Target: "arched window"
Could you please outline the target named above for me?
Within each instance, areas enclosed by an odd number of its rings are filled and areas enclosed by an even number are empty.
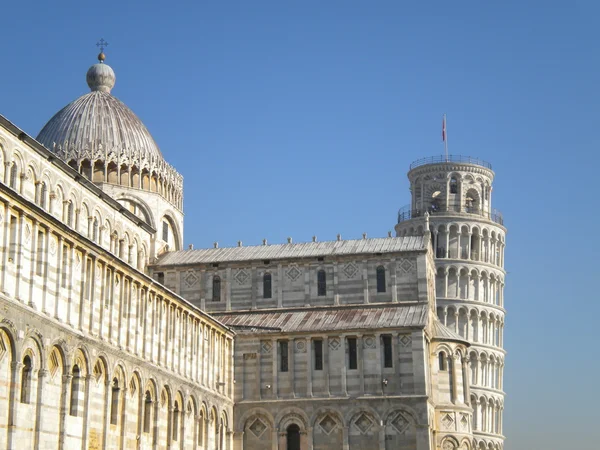
[[[80,408],[79,407],[80,396],[81,384],[81,373],[79,367],[76,365],[74,365],[72,373],[71,388],[70,414],[72,416],[78,417]]]
[[[31,387],[32,369],[32,363],[30,355],[26,355],[23,360],[23,365],[21,377],[21,389],[20,402],[22,403],[29,404],[30,402]]]
[[[377,288],[377,292],[380,293],[386,292],[386,285],[385,268],[382,266],[378,266],[376,270]]]
[[[67,215],[66,220],[67,224],[69,227],[73,227],[73,222],[74,214],[73,207],[73,203],[70,199],[67,204],[67,212],[66,210]]]
[[[453,194],[457,194],[458,192],[458,183],[456,177],[452,177],[450,181],[450,193]]]
[[[204,438],[205,422],[204,413],[202,410],[199,415],[198,422],[198,445],[203,448],[204,442]]]
[[[439,355],[439,369],[440,371],[444,371],[447,370],[446,359],[445,354],[444,352],[440,352]]]
[[[114,378],[112,385],[111,406],[110,417],[110,422],[113,426],[118,424],[119,407],[119,401],[120,393],[119,382],[117,378]]]
[[[47,186],[45,182],[41,182],[38,186],[36,202],[37,205],[44,209],[46,208],[47,188]]]
[[[97,243],[98,241],[98,234],[99,228],[98,219],[96,218],[94,218],[93,225],[92,236],[92,240]]]
[[[173,417],[173,424],[172,435],[173,441],[177,441],[178,437],[179,419],[180,414],[178,401],[176,401],[174,406]]]
[[[219,276],[215,276],[213,277],[212,288],[212,301],[217,302],[221,300],[221,280]]]
[[[326,294],[327,289],[326,282],[326,272],[323,270],[319,270],[317,274],[317,287],[318,293],[317,291],[318,296],[325,296]]]
[[[145,395],[144,404],[143,428],[143,433],[150,433],[151,425],[152,406],[153,404],[152,397],[149,391],[146,391]]]
[[[17,174],[18,170],[17,166],[15,162],[13,162],[11,166],[10,173],[10,187],[13,189],[17,189]]]
[[[300,427],[296,424],[292,424],[287,427],[286,433],[287,449],[290,450],[300,450]]]
[[[269,273],[265,273],[263,277],[263,298],[268,299],[272,298],[272,275]]]

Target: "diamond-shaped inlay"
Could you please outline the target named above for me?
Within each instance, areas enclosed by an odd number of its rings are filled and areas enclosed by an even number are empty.
[[[238,284],[241,285],[245,284],[249,277],[248,273],[243,269],[241,269],[240,268],[234,277]]]
[[[270,342],[268,341],[263,341],[261,346],[263,354],[269,354],[272,348],[272,346]]]
[[[400,341],[403,347],[407,347],[412,341],[411,337],[407,335],[403,335],[400,339]]]
[[[31,230],[28,224],[26,224],[24,234],[24,238],[26,243],[29,243],[30,241],[31,234]]]
[[[454,423],[454,419],[452,418],[450,414],[445,414],[443,418],[442,419],[442,424],[444,428],[448,430],[451,429]]]
[[[354,423],[361,433],[363,434],[367,433],[372,426],[373,425],[373,421],[364,413],[362,413]]]
[[[447,440],[443,443],[442,450],[456,450],[456,446],[453,441]]]
[[[300,277],[301,273],[300,269],[295,265],[291,265],[286,272],[286,276],[292,281],[295,281]]]
[[[462,429],[464,430],[468,429],[468,419],[466,414],[461,414],[461,421],[460,421]]]
[[[408,427],[411,423],[406,419],[402,413],[398,413],[395,418],[390,422],[399,433],[403,433]]]
[[[365,336],[364,339],[364,348],[366,349],[370,349],[375,348],[375,337],[373,336]]]
[[[340,346],[341,345],[340,338],[336,337],[332,337],[334,338],[329,339],[329,347],[333,350],[337,350]]]
[[[251,425],[250,425],[249,429],[256,437],[260,437],[266,429],[268,427],[258,418],[257,417]]]
[[[190,269],[191,270],[188,270],[184,278],[184,282],[186,286],[186,287],[190,288],[192,287],[198,282],[199,278],[194,271]]]
[[[306,344],[305,340],[301,339],[296,341],[296,353],[305,353],[306,351]]]
[[[403,272],[407,273],[411,271],[413,267],[413,263],[409,260],[407,259],[403,259],[400,264],[400,268],[401,268]]]
[[[357,266],[352,262],[350,262],[343,268],[343,272],[346,276],[348,278],[353,278],[359,270]]]
[[[55,255],[57,250],[57,243],[55,238],[51,238],[50,241],[49,250],[50,248],[50,253],[53,255]]]
[[[336,425],[336,421],[328,414],[318,423],[323,431],[327,434],[329,434],[335,429]]]

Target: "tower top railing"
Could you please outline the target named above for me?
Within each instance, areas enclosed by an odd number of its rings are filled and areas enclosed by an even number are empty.
[[[411,163],[409,170],[411,170],[417,167],[429,164],[450,163],[464,163],[478,165],[486,168],[492,171],[492,165],[486,161],[473,157],[469,156],[457,155],[441,155],[437,156],[434,156],[422,158]]]
[[[459,207],[441,208],[432,206],[424,210],[418,209],[411,209],[410,204],[398,210],[398,223],[399,223],[416,218],[423,217],[426,212],[432,215],[440,215],[444,214],[448,215],[452,215],[456,214],[461,215],[475,215],[492,221],[500,225],[504,226],[503,216],[501,212],[495,209],[491,211],[487,211],[474,207],[467,207],[457,208]]]

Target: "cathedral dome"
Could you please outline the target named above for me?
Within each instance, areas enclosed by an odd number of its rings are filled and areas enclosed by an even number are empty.
[[[148,130],[137,116],[122,102],[110,94],[117,78],[112,68],[104,63],[105,56],[102,52],[98,57],[99,63],[92,65],[87,72],[86,80],[91,91],[75,100],[63,108],[50,119],[37,136],[38,141],[86,178],[100,185],[115,185],[125,188],[143,190],[157,193],[181,211],[183,201],[183,177],[165,161],[157,145]]]
[[[162,160],[162,155],[152,136],[138,117],[122,102],[110,94],[116,79],[113,69],[102,62],[92,65],[86,74],[86,80],[91,92],[80,97],[63,108],[50,119],[37,136],[37,140],[49,149],[59,154],[63,159],[79,161],[84,157],[90,160],[105,159],[101,157],[112,152],[118,155],[126,154],[129,160],[138,162]]]

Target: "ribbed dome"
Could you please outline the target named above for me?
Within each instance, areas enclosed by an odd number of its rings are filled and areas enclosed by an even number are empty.
[[[93,91],[80,97],[66,106],[51,118],[37,136],[37,140],[49,149],[65,156],[78,160],[84,156],[106,154],[113,152],[117,154],[126,153],[131,160],[162,160],[162,156],[158,147],[147,129],[137,116],[123,103],[109,93],[115,82],[114,73],[110,67],[104,64],[95,64],[88,70],[86,80]]]

